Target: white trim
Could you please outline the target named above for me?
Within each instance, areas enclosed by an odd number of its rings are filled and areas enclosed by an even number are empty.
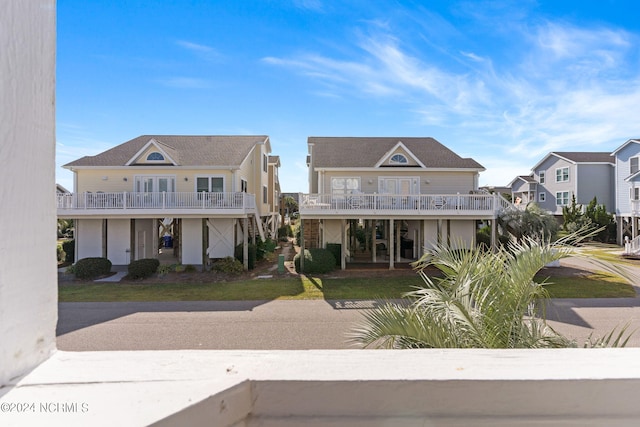
[[[611,154],[612,156],[616,156],[617,153],[631,143],[633,143],[640,144],[640,140],[636,139],[629,139],[619,147],[612,152]]]
[[[382,164],[388,164],[390,158],[393,154],[397,154],[398,149],[400,148],[408,154],[410,158],[411,158],[422,168],[426,168],[426,167],[412,151],[407,148],[400,140],[391,150],[387,151],[375,165],[375,168],[379,168]]]
[[[138,179],[149,178],[156,178],[156,183],[158,178],[168,178],[173,179],[173,191],[168,192],[176,192],[177,182],[177,176],[174,174],[137,174],[133,175],[132,190],[134,192],[138,192],[136,186]],[[155,192],[160,192],[156,190]],[[140,191],[143,192],[145,191]]]
[[[167,154],[165,150],[163,150],[159,143],[153,138],[151,138],[129,161],[125,163],[125,166],[129,166],[136,162],[149,147],[153,145],[157,150],[159,152],[173,165],[177,165],[177,162],[174,161],[171,156]],[[166,163],[163,165],[167,165]]]
[[[379,193],[385,193],[382,191],[380,191],[382,181],[394,179],[397,180],[411,180],[411,189],[409,194],[414,195],[421,194],[420,189],[421,180],[419,176],[378,176],[378,187]],[[404,194],[402,193],[396,193],[399,194]]]
[[[125,166],[121,165],[115,166],[63,166],[63,168],[73,171],[78,170],[125,170],[129,171],[133,168],[143,168],[151,170],[163,168],[170,168],[171,171],[178,170],[239,170],[240,166],[225,166],[187,165],[176,165],[174,166],[170,164],[145,164],[143,165],[139,165]]]

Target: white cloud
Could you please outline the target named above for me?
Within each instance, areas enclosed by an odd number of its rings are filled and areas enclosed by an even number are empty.
[[[215,49],[209,46],[183,40],[176,41],[177,45],[193,53],[197,56],[206,61],[211,62],[218,62],[223,59],[223,55],[221,54]]]

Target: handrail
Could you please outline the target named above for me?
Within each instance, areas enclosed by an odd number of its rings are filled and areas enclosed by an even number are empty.
[[[640,235],[630,240],[629,239],[628,237],[625,237],[624,248],[624,255],[630,255],[637,254],[640,250]]]
[[[80,193],[57,194],[57,208],[64,210],[91,210],[114,209],[118,210],[137,209],[235,209],[252,210],[256,208],[255,195],[242,192],[198,192],[194,193],[162,192],[141,193],[133,192],[86,192]]]
[[[387,210],[398,211],[475,211],[495,212],[512,206],[507,200],[498,195],[488,194],[407,194],[403,195],[393,194],[381,194],[354,193],[350,194],[300,194],[299,204],[301,213],[343,210],[352,211],[372,210],[381,211]]]

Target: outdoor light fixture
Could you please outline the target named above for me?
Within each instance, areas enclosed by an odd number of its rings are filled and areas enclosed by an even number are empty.
[[[188,181],[188,177],[184,177],[184,181]]]
[[[125,181],[128,181],[128,179],[129,178],[125,177],[124,176],[123,181],[127,182]]]
[[[104,181],[108,180],[108,176],[102,176],[102,180],[106,180]]]

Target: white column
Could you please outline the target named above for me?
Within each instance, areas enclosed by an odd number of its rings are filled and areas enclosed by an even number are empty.
[[[395,227],[394,220],[392,217],[389,221],[388,247],[389,251],[389,269],[392,270],[394,269],[394,249],[395,235],[394,231]]]

